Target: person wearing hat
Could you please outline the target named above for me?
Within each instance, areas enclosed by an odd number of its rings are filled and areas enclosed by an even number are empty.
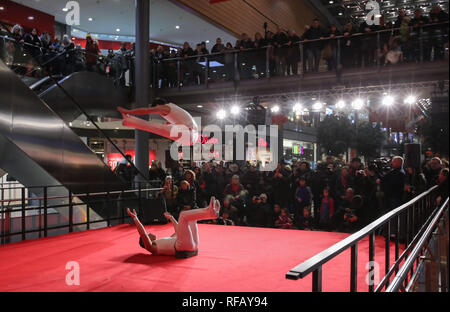
[[[91,34],[89,32],[86,37],[86,45],[85,49],[86,55],[86,66],[88,71],[96,71],[97,62],[98,56],[100,52],[98,45],[92,38]]]

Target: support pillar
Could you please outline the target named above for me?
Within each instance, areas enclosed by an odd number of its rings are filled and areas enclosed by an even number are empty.
[[[148,107],[149,105],[150,84],[149,51],[149,30],[150,8],[150,0],[136,0],[136,25],[135,64],[135,86],[135,99],[134,108]],[[135,130],[135,165],[145,178],[140,175],[136,176],[136,182],[144,182],[149,173],[149,135],[147,131]],[[144,119],[148,119],[148,116],[139,116]]]

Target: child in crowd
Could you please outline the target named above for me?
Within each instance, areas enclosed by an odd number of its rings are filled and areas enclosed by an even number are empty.
[[[224,210],[222,213],[222,215],[217,219],[215,223],[219,225],[233,226],[235,225],[233,221],[229,218],[230,216],[230,214],[228,210]]]
[[[279,218],[275,222],[275,226],[276,228],[287,229],[293,229],[292,219],[289,216],[288,210],[286,208],[282,208],[281,211]]]
[[[281,214],[281,206],[278,204],[274,204],[272,212],[270,218],[270,226],[272,227],[276,227],[275,224],[276,222],[279,218]]]
[[[361,196],[357,195],[352,198],[351,207],[348,207],[344,208],[344,213],[342,227],[342,231],[350,233],[356,230],[357,228],[359,219],[358,216],[363,205],[363,199]]]
[[[323,191],[323,196],[320,207],[319,216],[319,228],[326,230],[331,230],[333,217],[334,215],[334,200],[329,195],[329,188],[325,187]]]
[[[310,208],[306,207],[303,209],[303,215],[304,216],[300,217],[299,228],[301,230],[312,230],[313,228],[313,219],[311,216]]]

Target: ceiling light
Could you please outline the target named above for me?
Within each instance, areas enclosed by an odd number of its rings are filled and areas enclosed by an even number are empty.
[[[235,107],[234,105],[231,109],[231,114],[234,115],[238,115],[240,111],[240,108],[239,107],[235,105]]]
[[[342,109],[345,108],[346,105],[344,101],[343,100],[339,100],[336,104],[336,106],[338,109]]]
[[[89,21],[93,21],[93,18],[89,17],[88,19]]]
[[[180,26],[178,25],[175,26],[176,29],[180,29]]]
[[[197,108],[203,108],[203,105],[197,105]]]
[[[277,106],[272,107],[271,110],[272,113],[276,113],[280,111],[280,107],[276,105]]]
[[[62,11],[67,12],[69,9],[66,7],[62,9]]]
[[[318,102],[314,103],[312,108],[315,110],[321,110],[323,108],[323,104],[321,102]]]
[[[300,103],[296,103],[293,107],[293,109],[294,113],[299,114],[301,113],[302,109],[302,105]]]
[[[354,109],[358,110],[362,108],[364,104],[363,100],[359,99],[355,99],[352,103],[352,105],[353,109]]]
[[[118,28],[117,27],[116,32],[120,32],[120,28]]]
[[[404,103],[407,104],[411,105],[415,103],[417,100],[415,96],[411,95],[407,96],[404,100]]]
[[[29,20],[34,20],[34,17],[33,16],[29,16],[28,19]]]
[[[382,104],[388,106],[392,105],[394,102],[394,98],[392,96],[388,95],[384,97],[382,101]]]
[[[219,110],[216,114],[217,119],[222,120],[226,118],[226,114],[227,115],[225,110],[221,109],[222,110]]]

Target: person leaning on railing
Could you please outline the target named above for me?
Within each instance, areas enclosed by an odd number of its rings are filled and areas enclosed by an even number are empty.
[[[438,187],[436,191],[436,206],[439,206],[449,195],[449,180],[448,182],[449,169],[447,168],[443,168],[440,172],[438,179],[438,183],[437,185]]]

